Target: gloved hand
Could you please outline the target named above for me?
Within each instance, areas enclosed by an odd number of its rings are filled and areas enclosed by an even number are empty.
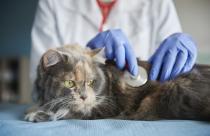
[[[156,51],[149,61],[152,65],[149,77],[152,80],[159,80],[163,82],[164,81],[169,80],[174,78],[178,75],[182,73],[188,72],[191,70],[195,63],[197,55],[197,49],[195,44],[191,37],[189,35],[182,33],[177,33],[170,36],[162,42],[160,46]]]
[[[87,46],[91,48],[92,49],[105,47],[105,54],[108,60],[109,59],[114,59],[116,62],[116,64],[119,69],[123,69],[125,66],[127,62],[128,66],[128,69],[132,75],[137,75],[138,73],[138,67],[136,57],[132,48],[127,38],[120,29],[115,29],[111,30],[108,30],[100,33],[95,36],[92,40],[88,42]]]

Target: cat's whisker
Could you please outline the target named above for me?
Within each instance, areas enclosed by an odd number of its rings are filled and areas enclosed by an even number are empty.
[[[57,103],[56,103],[55,107],[57,104],[57,106],[61,106],[65,104],[67,104],[72,100],[68,99],[63,99],[63,100]]]
[[[56,108],[56,107],[65,103],[69,103],[69,101],[73,101],[71,100],[73,99],[67,96],[65,96],[63,97],[57,98],[46,103],[41,107],[43,108],[47,108],[47,110],[51,111]],[[50,108],[47,107],[48,105],[49,107]]]
[[[62,102],[60,107],[62,108],[63,107],[69,107],[70,106],[72,101],[66,101]]]
[[[44,104],[43,107],[44,105],[48,105],[48,104],[55,103],[55,102],[61,101],[61,100],[67,99],[66,97],[60,97],[60,98],[56,98],[56,99],[52,100]],[[69,99],[69,98],[68,98]]]
[[[59,100],[53,101],[51,101],[42,106],[43,107],[51,106],[49,107],[51,107],[60,102],[64,100],[63,99],[61,100],[60,98]]]

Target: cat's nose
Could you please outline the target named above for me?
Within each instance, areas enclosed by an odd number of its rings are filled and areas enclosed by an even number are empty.
[[[83,95],[79,97],[82,98],[80,99],[84,100],[88,97]]]

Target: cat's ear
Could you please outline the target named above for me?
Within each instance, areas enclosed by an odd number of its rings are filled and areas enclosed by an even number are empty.
[[[42,58],[42,64],[45,69],[55,65],[58,64],[58,63],[63,61],[62,55],[57,51],[55,50],[49,49],[51,50],[49,50],[45,53],[44,54]]]
[[[94,49],[86,48],[85,53],[91,57],[93,57],[99,53],[103,48],[98,48]]]

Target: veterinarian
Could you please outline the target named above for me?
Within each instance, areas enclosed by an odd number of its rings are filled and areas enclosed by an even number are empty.
[[[73,43],[78,43],[83,46],[87,46],[93,49],[98,48],[105,47],[105,54],[108,59],[115,59],[117,67],[120,69],[124,68],[126,63],[131,74],[136,75],[138,72],[137,63],[135,58],[139,57],[143,60],[149,60],[152,66],[149,76],[150,80],[156,80],[165,81],[174,78],[181,73],[185,73],[192,69],[196,59],[197,51],[195,44],[190,36],[180,32],[182,32],[178,17],[172,0],[40,0],[38,6],[32,32],[31,77],[33,81],[35,77],[37,65],[41,56],[47,49]]]

